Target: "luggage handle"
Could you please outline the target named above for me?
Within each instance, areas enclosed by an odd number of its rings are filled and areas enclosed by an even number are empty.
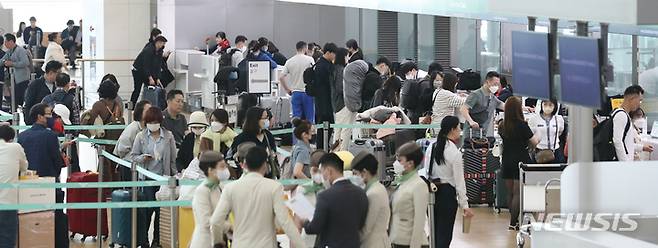
[[[365,145],[366,141],[367,140],[360,139],[358,139],[353,142],[357,145]]]

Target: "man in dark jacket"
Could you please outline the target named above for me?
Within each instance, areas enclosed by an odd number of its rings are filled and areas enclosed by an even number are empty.
[[[74,25],[74,20],[68,20],[67,24],[67,28],[62,31],[61,34],[62,44],[62,48],[67,51],[69,62],[69,66],[70,64],[74,70],[76,67],[75,63],[77,47],[77,43],[76,42],[80,27]]]
[[[46,177],[55,177],[58,182],[63,162],[60,151],[60,145],[57,136],[54,132],[47,128],[48,119],[52,117],[52,108],[45,104],[36,104],[29,112],[27,119],[34,124],[31,128],[20,133],[18,136],[17,142],[24,148],[27,158],[30,170],[36,170],[39,176]]]
[[[23,37],[25,44],[29,46],[30,47],[39,46],[41,45],[41,41],[43,38],[43,33],[42,29],[36,26],[36,19],[34,16],[30,17],[30,23],[31,25],[27,27],[23,30]]]
[[[358,45],[357,41],[353,39],[351,39],[346,42],[346,46],[349,52],[349,63],[351,63],[358,60],[362,60],[364,59],[363,54]]]
[[[70,76],[65,73],[59,73],[57,76],[55,81],[56,85],[56,90],[51,94],[43,98],[42,103],[46,103],[50,106],[54,106],[56,104],[62,104],[68,108],[72,115],[71,121],[75,120],[79,120],[80,109],[74,106],[75,95],[75,91],[71,90],[71,85]],[[78,123],[73,122],[77,125]]]
[[[331,187],[317,195],[317,202],[312,221],[296,219],[297,224],[302,224],[307,234],[317,234],[318,238],[314,247],[330,247],[357,248],[361,246],[360,231],[365,224],[368,208],[368,200],[365,191],[352,183],[343,176],[344,163],[334,152],[323,156],[320,161],[320,167],[322,174],[323,180],[330,182]]]
[[[316,123],[320,124],[327,120],[330,123],[334,123],[334,111],[332,105],[331,93],[331,83],[334,79],[334,66],[333,62],[336,56],[337,46],[333,43],[327,43],[324,47],[324,54],[320,58],[316,64],[314,72],[315,72],[313,85],[314,84],[316,88],[316,92],[322,92],[315,97],[316,119]],[[317,145],[318,149],[324,149],[324,131],[320,129],[317,136]],[[331,130],[330,130],[327,138],[330,139],[331,135]]]
[[[63,66],[61,62],[55,61],[51,61],[46,64],[46,71],[44,75],[40,78],[33,81],[29,83],[28,87],[25,93],[25,101],[23,106],[24,112],[24,116],[29,116],[29,112],[32,107],[33,106],[41,102],[44,98],[50,94],[55,91],[55,83],[57,75],[59,74]],[[31,125],[32,123],[30,119],[26,117],[26,124]]]
[[[163,49],[167,41],[165,37],[161,36],[157,36],[152,44],[147,44],[134,61],[132,71],[134,82],[134,89],[131,96],[131,101],[134,106],[139,98],[142,86],[147,84],[152,86],[161,85],[160,79],[162,63]]]

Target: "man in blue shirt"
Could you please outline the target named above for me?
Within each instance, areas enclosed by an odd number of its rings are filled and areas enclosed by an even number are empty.
[[[29,170],[36,170],[38,175],[42,177],[55,177],[57,181],[63,166],[63,161],[61,155],[60,147],[57,135],[48,128],[48,124],[52,119],[52,108],[46,104],[40,103],[31,108],[29,117],[33,122],[32,127],[19,134],[18,138],[18,142],[24,149],[27,157]]]

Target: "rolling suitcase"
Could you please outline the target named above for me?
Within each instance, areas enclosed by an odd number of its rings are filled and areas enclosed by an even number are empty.
[[[350,142],[347,150],[355,156],[362,151],[366,151],[373,154],[377,159],[379,163],[378,167],[379,169],[378,173],[380,177],[380,181],[386,186],[389,186],[394,179],[395,175],[393,171],[392,164],[389,165],[385,144],[382,140],[374,139],[356,139]]]
[[[132,235],[131,227],[132,215],[132,208],[116,208],[111,210],[112,226],[112,242],[109,247],[113,247],[116,245],[121,246],[130,247]],[[149,247],[148,234],[149,225],[146,211],[148,210],[143,208],[137,208],[137,245],[143,247]],[[112,192],[112,202],[128,202],[132,200],[131,191],[120,189],[122,190],[116,190]],[[143,200],[145,196],[138,190],[138,200]]]
[[[272,123],[271,128],[286,128],[291,126],[292,113],[291,108],[291,98],[287,96],[282,97],[262,97],[260,101],[260,106],[265,109],[269,109],[272,113]]]
[[[495,185],[495,198],[494,207],[497,213],[500,213],[502,208],[508,208],[507,197],[507,190],[502,174],[502,169],[498,169],[495,173],[496,174]]]
[[[83,243],[87,237],[97,235],[97,209],[69,209],[67,212],[69,225],[68,229],[71,233],[71,239],[77,234],[83,235],[82,240]],[[70,203],[77,202],[97,202],[97,195],[98,189],[94,188],[80,188],[76,189],[69,189],[67,193],[67,202]],[[73,172],[66,182],[98,182],[98,174],[87,171],[88,172]],[[107,238],[108,232],[107,214],[104,208],[101,213],[101,232],[102,238]]]
[[[156,106],[163,110],[166,108],[165,90],[162,87],[158,86],[145,86],[144,88],[143,86],[143,91],[142,100],[148,100],[151,104],[152,106]]]
[[[494,156],[488,144],[491,142],[486,138],[480,138],[478,139],[472,139],[468,142],[469,146],[463,148],[464,174],[467,191],[467,196],[469,199],[469,204],[479,205],[480,204],[485,204],[493,206],[495,200],[494,189],[494,182],[496,178],[495,172],[500,168],[500,160]]]

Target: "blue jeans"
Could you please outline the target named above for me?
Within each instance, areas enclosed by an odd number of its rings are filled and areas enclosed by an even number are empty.
[[[3,220],[3,224],[0,228],[0,248],[12,248],[16,247],[17,242],[18,228],[18,214],[17,210],[4,210],[0,212],[0,219]]]
[[[315,113],[314,98],[308,95],[304,92],[296,91],[292,93],[291,101],[293,117],[296,117],[307,120],[312,124],[316,123],[315,122]]]

